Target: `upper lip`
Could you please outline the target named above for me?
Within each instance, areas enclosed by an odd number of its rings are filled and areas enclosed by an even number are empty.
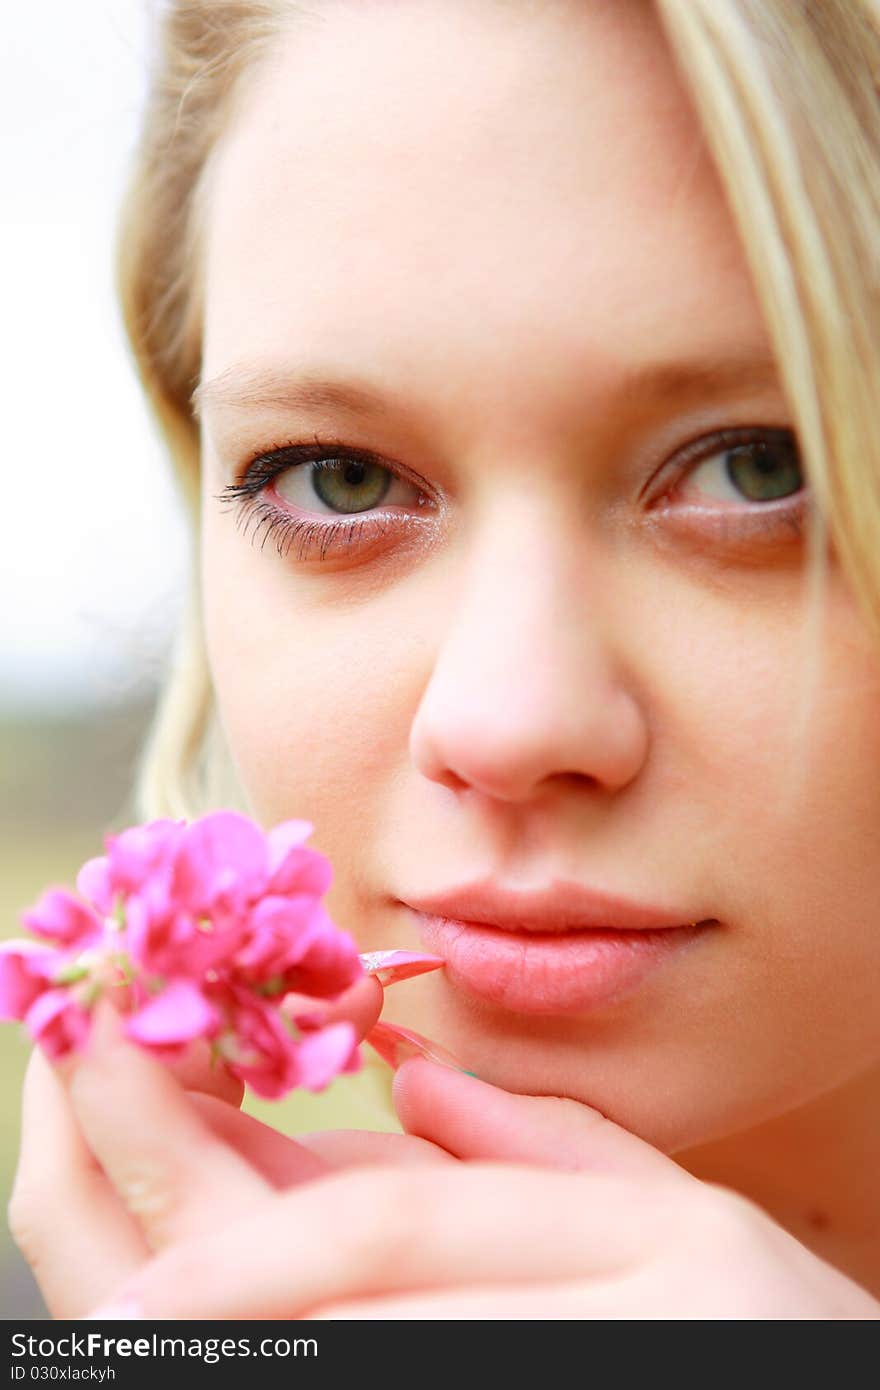
[[[495,926],[508,930],[549,931],[571,929],[652,930],[692,925],[701,919],[698,914],[666,909],[625,898],[569,880],[557,879],[544,886],[527,890],[483,879],[425,896],[409,896],[403,901],[416,911],[463,921]]]

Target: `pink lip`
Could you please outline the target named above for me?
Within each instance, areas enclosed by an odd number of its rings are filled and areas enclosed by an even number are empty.
[[[632,993],[660,964],[699,935],[707,920],[630,901],[561,881],[534,893],[500,887],[485,880],[451,892],[407,901],[425,949],[445,958],[449,982],[472,995],[517,1013],[560,1014],[588,1011]]]
[[[654,930],[613,931],[593,929],[566,932],[526,933],[414,912],[417,928],[425,948],[446,959],[446,978],[466,992],[515,1012],[531,1014],[561,1014],[585,1011],[613,1001],[633,991],[664,960],[703,931],[702,925]]]
[[[479,922],[511,930],[536,931],[559,931],[574,928],[584,929],[645,930],[684,926],[700,920],[697,913],[648,905],[589,888],[572,881],[557,879],[540,889],[526,890],[503,886],[486,879],[427,896],[406,896],[405,903],[419,912],[470,922]]]

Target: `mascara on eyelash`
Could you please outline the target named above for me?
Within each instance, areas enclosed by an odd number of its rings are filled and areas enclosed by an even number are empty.
[[[322,441],[316,435],[313,442],[272,446],[256,455],[244,466],[243,474],[238,482],[226,485],[218,498],[252,496],[282,472],[306,464],[312,464],[319,470],[341,462],[354,461],[394,473],[390,465],[370,450],[332,440]]]
[[[289,461],[267,461],[257,460],[254,465],[250,465],[248,474],[238,483],[227,484],[218,496],[220,500],[227,497],[237,498],[257,495],[276,477],[292,468],[306,464],[310,464],[319,471],[322,467],[329,468],[330,463],[336,461],[329,459],[300,459]]]
[[[336,520],[323,521],[305,516],[300,517],[282,512],[270,503],[246,492],[239,494],[236,509],[236,526],[239,530],[243,521],[245,539],[252,520],[257,520],[251,543],[255,543],[261,527],[266,527],[260,549],[264,549],[267,540],[274,536],[276,540],[275,550],[281,559],[286,557],[295,541],[299,539],[297,559],[304,562],[315,543],[320,545],[319,559],[324,561],[330,551],[340,545],[347,547],[362,541],[366,532],[371,540],[385,535],[390,525],[386,516],[363,513],[361,520],[355,515],[340,514]],[[400,521],[410,521],[414,518],[402,517]]]
[[[352,461],[381,469],[395,476],[402,476],[386,461],[369,450],[334,440],[321,441],[316,434],[312,443],[278,445],[253,457],[245,467],[245,475],[237,482],[226,485],[221,493],[215,495],[215,500],[236,502],[236,526],[240,529],[243,520],[245,538],[252,519],[257,522],[252,539],[254,545],[261,528],[265,528],[261,548],[274,536],[279,557],[286,558],[295,540],[300,540],[296,559],[303,561],[309,558],[314,542],[320,543],[320,560],[340,544],[347,546],[383,537],[392,525],[387,516],[367,508],[361,513],[338,513],[335,518],[322,519],[283,512],[259,496],[275,478],[289,470],[308,464],[317,470]],[[423,520],[404,514],[395,517],[394,528],[398,529],[411,523],[423,526]],[[420,505],[426,495],[420,491]]]
[[[369,525],[375,526],[376,520],[358,522],[343,517],[338,520],[325,522],[285,515],[268,503],[253,499],[244,499],[237,524],[245,517],[245,538],[251,519],[258,519],[252,540],[254,545],[261,525],[265,525],[261,551],[270,537],[276,537],[275,550],[281,558],[285,558],[296,539],[300,541],[297,559],[305,560],[314,542],[320,544],[320,559],[324,560],[331,549],[340,544],[350,547],[359,537],[357,533]]]

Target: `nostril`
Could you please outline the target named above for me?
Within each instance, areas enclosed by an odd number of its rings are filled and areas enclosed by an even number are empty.
[[[432,779],[453,791],[461,791],[466,789],[469,784],[455,773],[451,770],[447,769],[437,775]]]

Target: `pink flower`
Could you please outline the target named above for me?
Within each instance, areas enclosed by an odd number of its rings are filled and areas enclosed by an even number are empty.
[[[278,992],[293,992],[328,997],[339,994],[357,979],[362,972],[354,943],[336,928],[320,904],[303,893],[289,898],[267,897],[257,904],[251,915],[248,939],[238,950],[236,959],[241,973],[257,981],[276,980]]]
[[[289,820],[266,832],[238,812],[220,811],[190,822],[160,819],[105,837],[106,854],[86,861],[77,875],[78,899],[64,888],[50,887],[21,918],[44,941],[6,943],[0,950],[0,1017],[21,1019],[48,1054],[56,1058],[86,1043],[94,1003],[106,990],[125,985],[126,1036],[162,1056],[176,1056],[195,1038],[206,1038],[231,1070],[264,1096],[280,1096],[297,1085],[320,1090],[339,1072],[356,1070],[361,1063],[352,1026],[338,1023],[301,1032],[279,1007],[290,991],[332,1001],[365,973],[352,940],[332,922],[319,900],[333,881],[328,860],[304,845],[313,828],[308,821]]]
[[[167,881],[171,873],[174,849],[183,834],[186,823],[160,819],[143,825],[131,827],[105,839],[108,855],[86,861],[77,875],[77,890],[105,915],[112,913],[117,895],[126,900],[131,894],[142,890],[152,897],[160,898],[167,889]]]
[[[126,1036],[145,1045],[177,1046],[201,1037],[211,1037],[218,1031],[222,1022],[221,1015],[197,985],[187,980],[175,979],[134,1013],[127,1023],[125,1030]]]
[[[60,953],[44,945],[34,942],[13,940],[0,944],[0,1019],[8,1020],[24,1018],[31,1006],[47,989],[59,961]]]
[[[362,1068],[362,1058],[358,1049],[353,1025],[342,1020],[314,1031],[302,1040],[298,1048],[298,1060],[301,1072],[299,1085],[311,1091],[321,1091],[337,1073],[356,1073]]]
[[[259,1000],[249,997],[242,991],[231,1009],[232,1034],[221,1051],[230,1070],[264,1098],[276,1098],[299,1086],[313,1091],[322,1090],[337,1073],[357,1071],[361,1064],[354,1027],[346,1021],[319,1028],[300,1039],[294,1039],[290,1022],[276,1009]]]
[[[64,888],[48,888],[42,895],[34,907],[20,916],[25,926],[40,936],[62,944],[73,944],[92,939],[102,931],[102,921],[92,908],[86,906]]]
[[[197,918],[209,915],[238,918],[266,891],[269,879],[269,852],[265,835],[252,821],[234,812],[219,812],[194,822],[185,829],[175,852],[172,877],[171,895],[176,906]]]
[[[308,893],[316,897],[322,896],[332,883],[332,870],[328,859],[316,853],[302,848],[303,842],[310,835],[312,828],[309,822],[298,820],[292,820],[281,823],[268,833],[270,879],[267,890],[272,894],[295,893]]]

